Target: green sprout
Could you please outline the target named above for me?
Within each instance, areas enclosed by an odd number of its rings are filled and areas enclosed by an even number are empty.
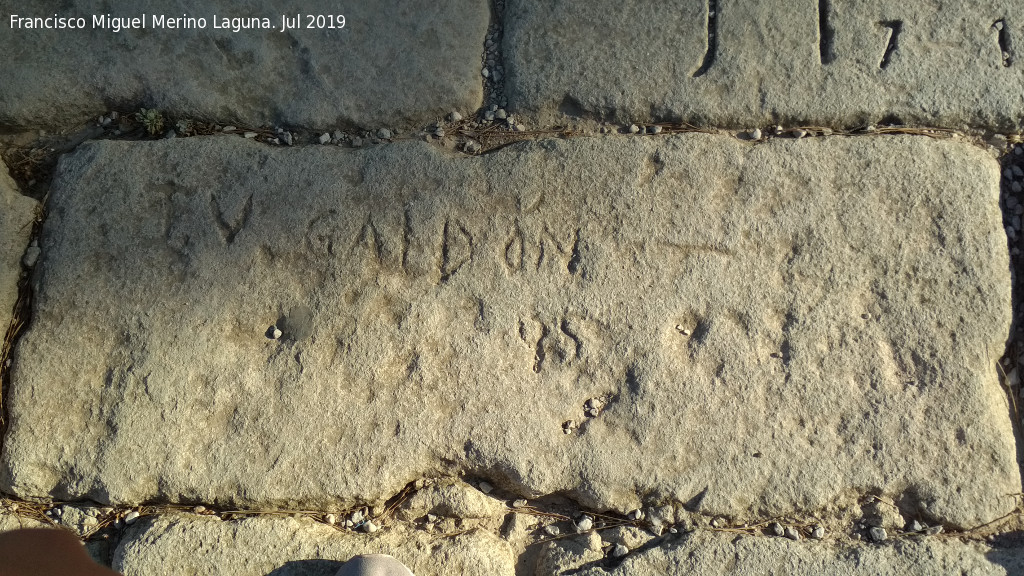
[[[150,135],[156,135],[162,130],[164,121],[162,114],[157,109],[148,109],[142,108],[136,115],[136,120],[142,124]]]

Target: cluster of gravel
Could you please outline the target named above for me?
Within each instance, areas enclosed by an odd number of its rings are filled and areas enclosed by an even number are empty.
[[[1003,156],[1000,204],[1003,212],[1003,223],[1007,236],[1011,265],[1011,276],[1013,287],[1013,329],[1003,365],[1011,391],[1018,391],[1024,399],[1024,392],[1020,387],[1020,366],[1024,365],[1024,304],[1024,279],[1020,273],[1024,266],[1024,255],[1020,249],[1024,233],[1022,222],[1024,218],[1024,144],[1016,144]]]
[[[485,110],[496,110],[507,106],[504,88],[505,69],[502,56],[501,47],[503,35],[504,0],[493,0],[493,18],[486,35],[485,39],[481,70],[481,75],[484,81],[485,95]]]

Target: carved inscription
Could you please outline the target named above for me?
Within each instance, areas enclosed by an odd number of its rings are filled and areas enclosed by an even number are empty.
[[[211,194],[210,205],[211,212],[221,234],[227,244],[232,244],[236,236],[247,224],[252,212],[252,194],[248,196],[241,210],[232,220],[225,216],[224,211],[216,195]]]
[[[570,366],[576,361],[583,358],[584,352],[584,344],[581,330],[576,325],[574,320],[562,317],[544,321],[539,319],[519,320],[519,335],[522,341],[533,347],[535,352],[533,369],[534,373],[540,373],[544,367],[552,362],[565,366]]]
[[[707,49],[701,65],[691,76],[695,78],[703,76],[711,67],[714,63],[717,57],[718,45],[718,0],[708,0],[707,7]]]
[[[993,23],[993,28],[997,33],[997,41],[1000,51],[1004,67],[1009,67],[1013,64],[1014,58],[1014,52],[1010,36],[1010,32],[1005,20],[1002,18]]]
[[[460,223],[447,220],[444,226],[442,247],[441,282],[445,283],[467,263],[471,261],[473,254],[473,237],[466,228]]]
[[[879,69],[887,69],[890,63],[892,55],[898,50],[899,44],[899,39],[903,25],[902,21],[897,20],[880,22],[879,25],[889,30],[887,44],[885,51],[879,65]]]

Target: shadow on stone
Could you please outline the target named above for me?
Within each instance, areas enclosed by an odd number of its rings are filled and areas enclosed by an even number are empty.
[[[269,573],[265,576],[334,576],[344,563],[339,561],[324,560],[318,559],[312,559],[308,560],[302,560],[290,561]]]

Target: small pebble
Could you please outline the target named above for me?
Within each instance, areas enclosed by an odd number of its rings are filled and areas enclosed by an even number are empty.
[[[503,109],[498,109],[494,114],[495,118],[500,119],[506,119],[508,115],[507,116],[507,112]]]
[[[488,111],[495,112],[499,109],[499,108],[498,104],[491,104],[488,109]]]
[[[480,152],[482,148],[481,144],[472,140],[465,143],[464,148],[465,152],[471,154],[475,154]]]
[[[917,520],[913,520],[910,525],[909,530],[913,532],[919,532],[923,531],[925,527]]]
[[[519,123],[515,125],[515,130],[518,132],[525,132],[526,128],[524,124]]]
[[[462,114],[457,111],[452,111],[449,115],[449,120],[452,122],[458,122],[462,120],[463,118]]]
[[[358,523],[362,521],[365,517],[365,516],[362,510],[357,510],[349,517],[353,523]]]
[[[372,534],[379,530],[379,527],[371,520],[366,522],[363,526],[364,532]]]
[[[662,131],[664,129],[660,126],[650,126],[652,127],[648,127],[648,132],[651,134],[660,134]]]
[[[611,556],[615,558],[619,558],[623,557],[629,553],[629,549],[625,545],[621,544],[618,544],[612,549]]]
[[[200,505],[194,507],[192,511],[196,514],[202,514],[206,512],[207,510],[204,506]]]
[[[482,67],[481,73],[484,78],[488,78],[490,75],[490,74],[489,70],[485,67],[483,69]]]
[[[634,521],[640,520],[643,516],[643,512],[639,509],[635,509],[627,514],[627,518]]]
[[[560,534],[560,530],[557,525],[552,524],[545,526],[544,531],[547,535],[552,536],[557,536]]]
[[[711,526],[715,528],[720,528],[726,525],[726,523],[725,519],[720,517],[715,517],[711,522]]]
[[[769,528],[774,535],[779,536],[784,536],[785,533],[783,528],[780,524],[776,522],[771,524]]]
[[[258,134],[252,131],[248,131],[243,134],[244,138],[248,139],[252,139],[256,138]]]
[[[393,134],[390,130],[385,128],[382,128],[377,131],[377,137],[383,139],[388,139],[392,138]]]
[[[83,525],[86,526],[94,526],[98,524],[98,520],[95,517],[91,516],[86,516],[83,520]]]
[[[877,128],[873,125],[869,125],[864,128],[864,131],[869,132],[874,132],[876,129]]]
[[[513,502],[512,507],[515,508],[522,508],[527,506],[528,504],[527,500],[523,499],[518,499]]]
[[[273,340],[277,340],[281,338],[283,334],[281,330],[275,326],[271,326],[267,332],[267,337]]]
[[[824,538],[825,532],[824,528],[821,526],[817,526],[812,530],[811,537],[816,540],[820,540]]]
[[[584,515],[576,524],[576,528],[577,532],[581,533],[589,531],[593,528],[593,520],[588,516]]]
[[[631,124],[628,128],[628,132],[631,134],[637,134],[640,130],[640,129],[637,125],[633,124]]]
[[[794,541],[798,541],[802,538],[799,533],[795,528],[790,526],[785,528],[784,532],[784,536],[789,539]]]
[[[288,146],[292,146],[294,141],[292,134],[289,132],[282,132],[279,136],[281,142]]]
[[[887,532],[884,528],[878,527],[872,527],[869,531],[870,536],[873,541],[878,542],[883,542],[889,538]]]
[[[236,130],[236,126],[227,125],[229,126],[225,126],[222,128],[222,132],[231,132]]]
[[[426,518],[427,522],[431,523],[435,523],[438,519],[438,518],[435,514],[429,513],[426,516]]]
[[[807,131],[802,129],[796,129],[792,131],[792,135],[796,138],[799,139],[803,138],[807,136]]]
[[[341,142],[345,137],[344,133],[339,130],[335,130],[333,134],[332,140],[335,142]]]
[[[926,529],[926,534],[931,535],[937,535],[943,532],[943,530],[942,526],[931,526]]]
[[[334,514],[327,514],[325,517],[325,522],[331,525],[335,525],[337,522],[337,516]]]
[[[1020,146],[1018,146],[1014,148],[1014,153],[1015,155],[1020,156],[1024,155],[1024,147]]]
[[[484,117],[485,121],[493,121],[495,118],[495,112],[489,110],[484,113]]]
[[[360,137],[353,137],[351,140],[352,146],[357,148],[362,146],[363,144],[363,139]]]
[[[31,268],[37,263],[38,259],[41,254],[41,249],[36,246],[29,246],[26,250],[23,256],[22,262],[26,268]]]
[[[762,138],[762,134],[760,129],[755,129],[749,133],[750,138],[753,140],[759,140]]]
[[[993,28],[994,28],[998,31],[1002,31],[1004,26],[1004,25],[1003,21],[998,21],[993,24]]]
[[[493,490],[493,486],[487,482],[484,481],[479,483],[479,490],[485,494],[489,494]]]
[[[331,141],[331,137],[330,134],[325,132],[319,136],[319,143],[322,145],[327,144]]]
[[[125,524],[129,525],[133,524],[139,517],[140,513],[134,510],[127,513],[124,519]]]

